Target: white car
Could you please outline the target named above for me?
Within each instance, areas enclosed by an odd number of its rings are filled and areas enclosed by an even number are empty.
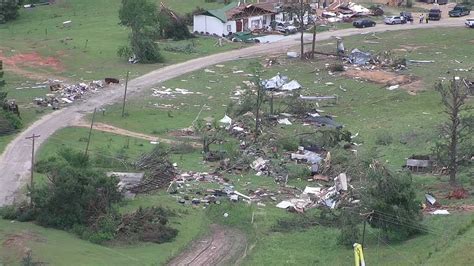
[[[468,27],[473,28],[474,28],[474,19],[466,19],[465,25]]]
[[[276,22],[275,29],[280,32],[287,34],[293,34],[297,32],[298,30],[298,28],[294,26],[289,24],[289,23],[280,22]]]
[[[403,17],[399,16],[389,16],[384,18],[384,23],[387,24],[393,25],[396,24],[402,24],[406,23],[406,21]]]

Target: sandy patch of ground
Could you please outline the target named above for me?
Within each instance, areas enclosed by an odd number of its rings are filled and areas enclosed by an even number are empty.
[[[169,144],[178,144],[181,142],[169,139],[162,138],[141,133],[135,132],[120,128],[110,125],[102,123],[94,123],[93,129],[99,131],[116,134],[116,135],[127,136],[140,139],[146,140],[152,142],[159,142]],[[85,121],[78,121],[72,125],[78,127],[90,128],[90,123]],[[199,147],[199,144],[195,143],[193,146]]]
[[[9,253],[15,253],[17,256],[22,257],[27,254],[31,249],[27,246],[32,242],[46,242],[46,239],[31,231],[23,231],[20,233],[7,235],[5,239],[2,244],[2,248],[9,250]]]
[[[192,128],[183,128],[183,129],[172,131],[167,134],[169,135],[176,138],[180,138],[194,140],[199,140],[200,138],[194,131]]]
[[[13,73],[19,75],[30,78],[30,79],[43,80],[50,78],[57,78],[52,75],[48,75],[41,72],[48,72],[46,71],[32,71],[25,69],[25,67],[36,68],[40,70],[43,68],[51,70],[55,72],[61,72],[64,70],[64,66],[58,58],[54,57],[44,57],[36,52],[26,53],[20,53],[10,56],[6,56],[2,50],[0,50],[0,60],[3,61],[4,69]]]
[[[364,70],[350,69],[346,71],[345,70],[344,75],[353,78],[364,80],[375,83],[385,85],[385,86],[400,85],[401,88],[406,90],[412,93],[415,93],[423,90],[424,86],[423,82],[418,78],[413,76],[401,74],[393,72],[382,70]]]

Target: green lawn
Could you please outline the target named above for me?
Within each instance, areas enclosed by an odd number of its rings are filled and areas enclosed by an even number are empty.
[[[402,74],[413,74],[421,79],[425,90],[414,96],[401,89],[389,91],[383,85],[347,78],[343,74],[329,75],[324,65],[334,63],[334,59],[319,56],[315,62],[303,62],[287,59],[283,56],[277,59],[282,64],[263,69],[262,78],[270,78],[278,72],[297,80],[306,88],[300,93],[306,95],[339,95],[339,103],[335,106],[319,106],[327,113],[332,115],[350,131],[359,135],[354,141],[361,144],[360,151],[366,151],[375,148],[380,160],[386,161],[391,168],[399,170],[407,156],[428,153],[436,136],[436,128],[444,118],[438,94],[433,90],[433,84],[442,77],[449,78],[454,74],[473,78],[472,71],[454,71],[474,67],[474,54],[470,53],[473,36],[466,33],[467,28],[422,30],[377,34],[379,44],[365,42],[367,36],[345,37],[345,45],[347,49],[357,48],[375,53],[390,49],[395,56],[410,59],[435,60],[436,63],[410,67]],[[110,248],[123,254],[141,260],[135,263],[129,258],[104,252],[99,256],[96,252],[104,248],[81,241],[70,235],[59,231],[51,231],[52,240],[44,243],[34,243],[33,253],[51,264],[65,263],[72,246],[78,245],[80,252],[71,257],[80,264],[102,264],[109,259],[116,264],[128,263],[139,264],[163,263],[165,259],[176,253],[191,239],[207,230],[202,216],[214,222],[238,228],[246,232],[251,243],[244,265],[353,265],[353,250],[337,245],[337,230],[320,226],[315,226],[303,231],[282,233],[271,230],[278,220],[296,216],[274,207],[275,202],[268,201],[264,207],[253,205],[224,203],[210,207],[206,211],[189,208],[190,214],[177,219],[175,225],[181,229],[179,239],[175,242],[164,245],[142,245],[125,248]],[[98,115],[96,120],[133,131],[154,135],[170,137],[169,131],[190,126],[202,109],[200,117],[222,118],[237,86],[245,87],[242,81],[251,80],[248,64],[253,60],[239,60],[192,73],[161,84],[157,87],[188,89],[196,94],[178,95],[174,98],[161,98],[152,96],[152,90],[146,90],[138,97],[130,99],[127,105],[128,117],[120,118],[120,104],[107,107],[106,116]],[[453,213],[448,216],[427,216],[423,222],[430,232],[401,243],[393,242],[387,243],[378,240],[378,230],[367,229],[365,254],[368,265],[410,265],[414,264],[435,265],[471,265],[474,259],[471,252],[474,236],[473,213]],[[423,194],[429,191],[434,193],[442,204],[451,205],[472,204],[474,199],[450,200],[444,198],[449,191],[446,177],[426,175],[416,175],[413,179],[417,189],[419,201],[423,201]],[[87,129],[67,128],[57,133],[41,148],[39,157],[44,158],[60,146],[66,146],[81,150],[85,147],[84,138],[87,134]],[[279,189],[271,177],[258,177],[252,173],[227,176],[237,189],[243,193],[262,187],[275,191]],[[124,148],[125,137],[94,131],[91,146],[91,155],[105,149],[112,155]],[[141,197],[124,205],[121,211],[129,211],[141,205],[152,206],[160,204],[174,208],[180,208],[173,198],[163,192]],[[199,150],[189,154],[172,156],[172,160],[185,170],[209,171],[213,166],[201,163]],[[133,139],[127,151],[131,158],[153,147],[147,142]],[[0,235],[13,232],[17,225],[21,230],[28,228],[42,233],[44,229],[25,224],[1,222]],[[278,127],[278,133],[293,136],[309,129],[298,125]],[[458,178],[466,188],[472,191],[472,177],[464,170]],[[387,145],[376,145],[376,139],[381,134],[390,135],[394,141]],[[303,180],[290,180],[291,184],[303,189],[307,182]],[[334,45],[324,41],[318,49],[325,50],[333,49]],[[53,253],[56,243],[61,246],[62,254]],[[169,110],[157,106],[171,105]],[[228,219],[221,216],[225,212],[229,213]],[[245,73],[233,73],[240,69]]]
[[[324,69],[324,65],[334,63],[331,58],[319,57],[315,63],[307,62],[291,61],[281,58],[283,64],[264,69],[263,78],[269,78],[276,74],[281,73],[297,80],[306,88],[301,94],[308,95],[318,94],[339,96],[338,106],[320,108],[333,115],[353,133],[360,133],[355,142],[362,143],[363,147],[374,147],[378,135],[387,134],[392,136],[393,144],[385,146],[376,146],[379,152],[392,166],[400,167],[406,158],[414,153],[427,153],[436,138],[436,129],[443,117],[439,96],[433,89],[435,82],[439,81],[440,77],[451,78],[453,74],[472,77],[474,73],[454,71],[454,69],[471,69],[474,65],[474,57],[469,53],[472,36],[465,34],[466,28],[445,30],[414,30],[408,34],[401,32],[377,34],[379,44],[364,43],[366,36],[357,36],[344,39],[347,50],[355,48],[376,53],[391,49],[394,56],[422,60],[435,60],[435,64],[411,65],[408,70],[399,73],[415,75],[421,79],[423,91],[413,96],[403,90],[387,91],[383,85],[351,79],[339,74],[331,76]],[[161,98],[152,96],[153,90],[146,90],[138,97],[130,100],[126,106],[130,117],[122,118],[120,114],[121,104],[109,106],[107,115],[99,117],[98,121],[144,133],[166,136],[168,131],[190,126],[203,106],[207,105],[200,114],[200,118],[209,117],[219,119],[223,117],[236,86],[244,87],[243,81],[251,80],[247,65],[253,60],[241,60],[227,64],[223,67],[209,67],[214,73],[203,70],[166,82],[156,87],[161,90],[165,88],[185,88],[199,95],[178,95],[174,98]],[[321,50],[331,50],[333,46],[322,43]],[[170,109],[161,109],[157,106],[172,105]],[[233,74],[234,70],[244,70],[244,73]],[[316,76],[312,71],[316,68],[320,70]],[[295,126],[288,129],[298,131],[299,127]],[[335,85],[325,85],[330,81]],[[341,85],[347,92],[340,90]]]
[[[118,57],[116,53],[119,47],[128,43],[128,29],[119,25],[118,12],[121,0],[105,0],[101,1],[87,0],[61,0],[50,6],[43,6],[32,9],[20,9],[20,17],[16,20],[0,26],[0,57],[17,57],[21,54],[33,55],[37,54],[36,58],[22,63],[16,63],[19,70],[4,65],[6,85],[5,89],[9,92],[8,98],[17,100],[21,109],[23,121],[26,126],[45,113],[50,112],[49,108],[37,108],[31,103],[35,97],[43,97],[48,93],[48,89],[38,89],[24,88],[35,86],[37,82],[44,82],[50,79],[58,79],[70,82],[76,82],[96,80],[102,80],[106,77],[115,77],[124,79],[127,71],[131,71],[131,78],[136,77],[163,66],[207,55],[241,47],[241,44],[226,43],[221,47],[215,46],[216,39],[208,37],[201,37],[190,40],[176,41],[161,40],[160,45],[165,59],[165,63],[155,64],[128,64],[125,60]],[[186,13],[198,6],[205,8],[215,8],[223,5],[216,3],[207,3],[203,0],[183,1],[169,1],[163,1],[180,13]],[[196,52],[188,54],[164,51],[164,47],[185,46],[193,44]],[[4,149],[13,136],[0,137],[0,153]],[[62,28],[62,22],[72,20],[73,26],[66,28]],[[47,58],[53,61],[56,65],[46,63]]]
[[[121,76],[129,69],[132,73],[142,74],[162,66],[163,64],[131,65],[116,55],[118,48],[128,43],[128,29],[119,25],[118,12],[120,5],[120,0],[106,0],[102,1],[84,0],[64,0],[50,6],[44,6],[31,9],[22,9],[19,19],[0,26],[0,37],[2,41],[0,48],[6,56],[11,56],[21,53],[38,53],[44,57],[52,57],[60,61],[56,68],[27,64],[26,69],[48,76],[57,76],[76,81],[82,80],[101,79],[107,76]],[[194,41],[198,53],[186,55],[182,54],[178,55],[163,51],[166,62],[164,64],[170,64],[204,55],[239,47],[230,43],[222,47],[214,47],[215,39],[209,38],[199,38]],[[186,12],[198,5],[204,7],[216,7],[217,4],[205,5],[202,0],[195,0],[193,5],[185,4],[185,1],[167,1],[180,12]],[[63,27],[62,22],[72,20],[72,27]]]
[[[27,235],[26,239],[19,243],[24,246],[31,248],[35,261],[46,262],[50,265],[161,265],[184,249],[189,242],[206,232],[208,221],[201,210],[181,207],[165,193],[144,198],[138,197],[123,207],[123,211],[129,211],[142,206],[161,206],[170,207],[178,212],[178,216],[171,219],[170,225],[179,230],[177,238],[171,243],[159,244],[138,244],[130,246],[104,246],[96,245],[78,238],[74,235],[63,231],[45,228],[29,223],[23,223],[0,220],[0,243],[10,238],[14,235]],[[0,251],[0,264],[11,265],[19,265],[21,258],[21,252],[24,252],[21,247],[9,248],[3,245]],[[33,234],[33,238],[27,236]]]

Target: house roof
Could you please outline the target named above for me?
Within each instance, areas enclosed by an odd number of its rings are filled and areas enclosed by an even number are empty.
[[[233,2],[219,9],[205,11],[203,14],[204,15],[214,16],[223,22],[227,22],[228,18],[226,14],[228,11],[238,6],[238,4],[237,2]]]
[[[200,15],[205,15],[212,16],[217,18],[223,22],[226,22],[234,18],[243,17],[247,16],[251,14],[266,13],[275,13],[273,4],[269,3],[257,4],[247,4],[249,5],[241,4],[239,7],[238,2],[233,2],[219,9],[205,11]]]

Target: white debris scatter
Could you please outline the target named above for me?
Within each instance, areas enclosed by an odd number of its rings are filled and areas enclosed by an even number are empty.
[[[232,120],[229,116],[225,115],[220,121],[219,119],[219,122],[227,126],[230,126],[232,124]]]
[[[278,122],[280,124],[288,125],[292,125],[292,124],[289,120],[288,118],[283,118],[285,119],[279,119]]]
[[[193,92],[186,89],[176,88],[174,89],[162,87],[162,90],[157,89],[153,89],[153,93],[152,96],[157,97],[163,97],[167,96],[171,97],[175,97],[175,95],[179,94],[183,95],[194,94],[202,94],[199,92]]]
[[[448,210],[436,210],[432,212],[431,213],[431,214],[436,215],[448,215],[450,214]]]
[[[398,85],[393,85],[391,86],[390,86],[386,89],[389,90],[390,90],[390,91],[398,89],[400,86]]]

